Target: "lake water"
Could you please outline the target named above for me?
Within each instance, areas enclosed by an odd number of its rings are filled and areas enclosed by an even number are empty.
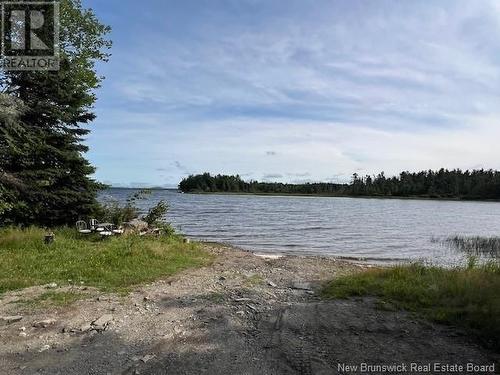
[[[166,219],[179,230],[192,239],[222,242],[260,253],[311,255],[323,255],[348,258],[360,258],[372,261],[402,261],[422,259],[441,264],[453,264],[462,258],[458,252],[432,241],[433,238],[444,238],[454,235],[500,236],[500,203],[418,200],[347,198],[325,197],[293,197],[237,195],[201,195],[183,194],[170,190],[156,190],[145,200],[136,202],[143,211],[163,198],[171,205]],[[101,193],[101,199],[115,199],[122,202],[135,191],[126,189],[111,189]]]

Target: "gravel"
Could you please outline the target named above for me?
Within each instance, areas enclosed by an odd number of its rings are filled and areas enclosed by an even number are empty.
[[[415,362],[467,363],[490,364],[499,359],[498,355],[480,347],[459,330],[426,322],[401,311],[385,311],[378,309],[375,299],[323,301],[314,293],[324,282],[338,276],[362,270],[367,267],[327,258],[307,257],[261,257],[220,245],[206,245],[207,249],[219,256],[212,266],[188,271],[174,277],[141,286],[127,296],[107,294],[88,288],[89,298],[64,308],[31,309],[14,302],[44,294],[44,286],[5,294],[0,302],[0,319],[7,323],[0,326],[0,369],[7,375],[46,374],[63,374],[67,375],[146,374],[337,374],[340,364]],[[20,320],[38,322],[43,329],[27,327]]]

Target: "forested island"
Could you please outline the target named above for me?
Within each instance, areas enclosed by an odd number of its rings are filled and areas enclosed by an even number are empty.
[[[207,173],[192,175],[182,180],[179,185],[179,191],[186,193],[236,193],[269,194],[312,195],[337,196],[399,197],[441,198],[454,199],[500,199],[500,172],[495,170],[475,170],[469,171],[440,169],[439,171],[403,172],[393,177],[386,177],[383,172],[375,176],[360,176],[354,173],[350,183],[313,183],[295,184],[272,182],[244,181],[240,176],[214,175]]]

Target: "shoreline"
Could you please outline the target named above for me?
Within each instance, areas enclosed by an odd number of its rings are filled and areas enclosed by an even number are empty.
[[[331,260],[356,264],[363,264],[369,266],[374,266],[385,267],[400,264],[410,264],[415,262],[417,260],[405,259],[385,259],[369,258],[349,256],[327,255],[316,255],[308,254],[304,255],[283,253],[275,253],[250,250],[241,249],[230,244],[220,244],[232,248],[250,253],[255,256],[266,259],[277,259],[289,257],[296,258],[305,258]]]
[[[280,193],[260,193],[238,192],[183,192],[177,189],[179,194],[202,195],[218,195],[241,196],[258,196],[281,197],[309,197],[332,198],[361,199],[377,199],[382,200],[386,199],[393,200],[411,200],[434,201],[472,202],[500,203],[500,199],[483,199],[479,198],[475,199],[469,198],[453,198],[439,197],[399,196],[353,196],[343,195],[321,194],[302,194],[298,193],[294,194]],[[163,189],[166,190],[176,190],[176,189]]]
[[[427,261],[422,258],[417,258],[413,259],[409,258],[380,258],[356,256],[349,256],[322,254],[303,254],[283,252],[270,252],[253,249],[246,249],[234,244],[214,241],[205,241],[195,238],[190,238],[188,234],[186,237],[203,245],[218,246],[228,248],[245,253],[251,254],[257,257],[272,259],[288,258],[309,259],[320,259],[328,261],[348,262],[346,263],[365,265],[369,267],[379,267],[384,268],[399,265],[406,265],[418,263],[426,263]],[[451,264],[434,264],[439,267],[452,267],[457,265],[449,263]]]
[[[260,193],[238,192],[204,192],[200,191],[194,192],[183,192],[177,188],[165,188],[161,187],[145,188],[119,187],[110,186],[100,191],[113,190],[140,190],[163,191],[170,191],[182,194],[203,195],[224,195],[247,196],[296,197],[321,197],[328,198],[373,199],[410,200],[437,201],[477,202],[500,203],[500,199],[465,198],[441,197],[409,196],[368,196],[364,195],[354,196],[345,195],[325,194],[286,193]]]

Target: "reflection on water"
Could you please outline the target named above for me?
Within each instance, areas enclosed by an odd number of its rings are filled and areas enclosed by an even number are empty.
[[[174,191],[159,190],[137,203],[144,211],[160,199],[166,199],[171,207],[167,219],[179,230],[188,236],[197,239],[224,242],[261,253],[283,253],[305,255],[327,255],[350,258],[361,258],[380,261],[391,261],[424,259],[437,263],[450,264],[459,260],[463,256],[460,252],[432,241],[431,238],[447,238],[453,236],[472,236],[491,237],[499,234],[500,224],[500,203],[417,200],[316,197],[289,197],[237,195],[202,195],[180,194]],[[101,199],[112,197],[122,202],[135,191],[123,189],[110,189],[101,194]]]

